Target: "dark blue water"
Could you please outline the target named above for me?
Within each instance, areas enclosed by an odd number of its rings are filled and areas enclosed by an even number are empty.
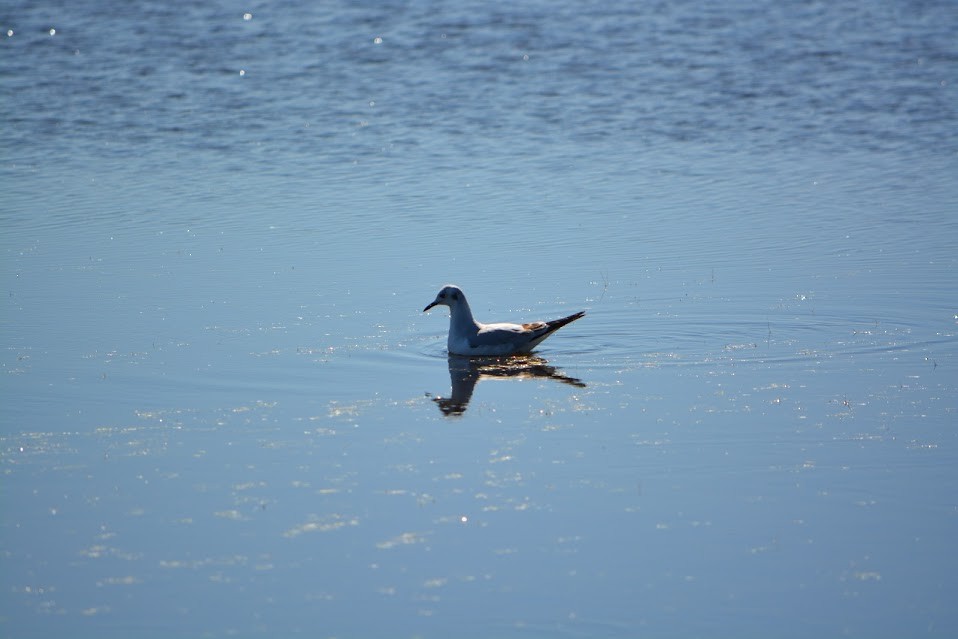
[[[952,2],[892,3],[493,3],[95,3],[8,3],[0,9],[0,256],[4,289],[0,338],[0,636],[315,637],[953,636],[956,630],[958,495],[955,418],[958,407],[958,125],[958,10]],[[532,360],[466,363],[446,358],[444,313],[419,313],[447,281],[463,286],[480,321],[549,319],[584,309],[589,314],[545,342]]]
[[[138,3],[120,8],[100,3],[9,4],[3,19],[8,35],[4,42],[4,117],[12,131],[7,144],[18,164],[41,161],[46,153],[135,158],[146,156],[175,165],[181,154],[243,155],[236,172],[294,172],[293,158],[326,166],[380,160],[385,171],[409,173],[420,163],[489,167],[493,158],[558,154],[557,162],[592,155],[596,146],[619,148],[622,156],[707,145],[719,153],[735,150],[763,153],[790,148],[831,153],[859,150],[953,157],[956,143],[947,126],[956,118],[954,82],[956,7],[950,2],[888,3],[865,7],[816,3],[736,3],[704,8],[697,3],[524,3],[520,6],[438,2],[342,3],[277,7],[224,3]]]

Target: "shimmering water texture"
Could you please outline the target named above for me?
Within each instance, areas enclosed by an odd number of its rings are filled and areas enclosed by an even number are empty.
[[[0,637],[758,637],[952,637],[958,635],[958,437],[958,136],[958,13],[953,2],[865,3],[393,2],[351,3],[14,2],[0,9],[0,256],[3,282],[0,345]],[[447,320],[420,311],[448,281],[462,285],[478,319],[519,322],[588,313],[525,356],[463,359],[446,353]]]

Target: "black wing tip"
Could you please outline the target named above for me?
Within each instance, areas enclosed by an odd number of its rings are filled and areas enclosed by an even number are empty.
[[[585,316],[586,312],[584,311],[580,311],[578,312],[563,318],[547,322],[549,328],[548,332],[552,332],[564,326]]]

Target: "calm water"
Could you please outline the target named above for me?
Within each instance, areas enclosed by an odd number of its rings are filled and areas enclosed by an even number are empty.
[[[0,428],[0,636],[150,637],[305,636],[316,637],[955,636],[958,592],[958,134],[958,10],[953,2],[797,3],[457,2],[314,3],[12,2],[0,9],[0,255],[3,281]],[[533,359],[472,362],[446,358],[446,312],[419,313],[447,281],[463,286],[480,320],[544,320],[584,309],[589,315],[545,342]]]

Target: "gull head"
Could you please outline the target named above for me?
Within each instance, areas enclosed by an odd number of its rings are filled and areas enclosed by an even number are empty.
[[[463,302],[465,299],[463,292],[458,286],[452,285],[447,285],[440,290],[434,301],[427,305],[422,311],[425,312],[436,306],[443,305],[447,306],[451,309]]]

